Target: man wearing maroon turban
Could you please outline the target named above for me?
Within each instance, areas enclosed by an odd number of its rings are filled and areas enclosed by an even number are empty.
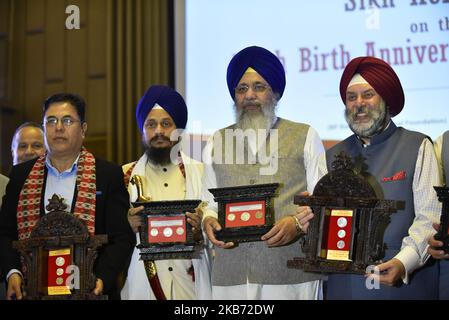
[[[438,267],[426,252],[427,240],[435,233],[431,224],[438,221],[441,210],[433,186],[440,185],[437,163],[431,140],[425,135],[396,126],[392,118],[402,111],[404,104],[404,93],[400,82],[395,72],[385,61],[372,57],[360,57],[352,60],[345,68],[340,83],[340,94],[345,107],[345,118],[354,134],[327,151],[325,160],[321,158],[322,171],[326,172],[337,154],[343,151],[354,159],[363,157],[367,167],[366,174],[374,178],[369,180],[375,190],[379,190],[378,198],[399,200],[405,202],[405,208],[399,210],[393,215],[384,235],[386,250],[383,262],[377,265],[378,274],[369,276],[335,274],[328,276],[327,299],[438,299]],[[303,224],[312,218],[313,214],[309,212],[302,215],[299,221]]]
[[[214,299],[319,299],[321,295],[321,275],[304,272],[287,268],[286,261],[294,258],[302,251],[299,242],[299,225],[296,216],[296,207],[292,202],[292,196],[302,191],[313,190],[318,172],[315,159],[325,151],[315,130],[308,125],[276,117],[276,106],[284,91],[286,82],[284,69],[279,59],[271,52],[261,47],[253,46],[242,50],[235,55],[230,62],[227,71],[228,90],[235,105],[236,123],[215,133],[206,146],[203,159],[205,163],[204,197],[210,204],[203,217],[203,228],[211,242],[215,245],[215,254],[212,272],[212,293]],[[217,205],[208,189],[244,185],[254,185],[275,182],[282,183],[278,196],[274,198],[275,225],[257,241],[235,244],[218,241],[214,233],[222,228],[217,218]],[[235,219],[245,220],[245,212]]]
[[[202,189],[203,164],[192,159],[182,152],[180,146],[180,135],[187,125],[188,111],[184,99],[178,92],[167,86],[161,85],[153,85],[145,93],[139,102],[136,111],[136,118],[144,147],[145,152],[138,161],[124,165],[123,169],[131,203],[136,201],[139,194],[152,201],[162,201],[194,199],[200,198]],[[194,259],[172,259],[143,262],[140,258],[140,250],[135,247],[131,260],[126,281],[121,293],[122,300],[180,300],[211,299],[209,257],[207,249],[199,246],[198,256]],[[194,237],[200,240],[201,236],[201,212],[198,208],[196,212],[186,213],[188,223],[192,225]],[[142,226],[142,220],[138,214],[145,207],[141,206],[136,208],[131,208],[128,213],[128,220],[139,242],[138,228]],[[168,235],[183,232],[182,228],[169,226],[164,229],[164,235]],[[140,191],[133,183],[128,182],[139,176],[142,183]],[[156,227],[148,231],[154,236],[161,233]],[[157,271],[153,276],[149,270]]]

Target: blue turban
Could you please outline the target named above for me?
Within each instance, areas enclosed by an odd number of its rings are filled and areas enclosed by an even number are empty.
[[[140,100],[136,110],[136,117],[139,129],[142,133],[144,123],[148,115],[155,105],[156,103],[164,109],[171,117],[175,123],[177,129],[185,129],[187,122],[188,115],[186,103],[181,95],[176,91],[169,87],[161,85],[153,85],[148,89]]]
[[[242,50],[235,55],[230,62],[227,71],[227,81],[228,89],[233,99],[235,98],[235,89],[246,70],[250,67],[254,69],[260,75],[265,79],[274,91],[280,95],[279,98],[282,97],[286,84],[285,71],[279,59],[271,52],[263,48],[255,46],[251,46]]]

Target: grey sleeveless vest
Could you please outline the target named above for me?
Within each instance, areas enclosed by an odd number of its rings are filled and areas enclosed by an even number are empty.
[[[304,146],[309,127],[308,125],[293,122],[279,118],[273,129],[278,129],[278,167],[276,173],[269,175],[260,175],[260,168],[265,166],[258,162],[251,164],[246,155],[243,164],[235,164],[236,156],[233,155],[234,164],[228,164],[213,163],[218,187],[228,187],[242,185],[270,183],[278,182],[282,184],[278,190],[279,196],[274,199],[275,216],[277,220],[286,215],[294,214],[296,206],[292,203],[295,194],[306,190],[306,174],[304,164]],[[305,273],[300,270],[287,268],[287,261],[294,257],[303,256],[298,241],[286,246],[270,248],[262,241],[247,243],[242,243],[236,248],[224,250],[217,247],[212,272],[212,284],[218,286],[226,286],[253,283],[277,285],[278,284],[295,284],[320,279],[320,275],[309,273]],[[223,160],[226,156],[224,149],[225,143],[218,144],[214,143],[214,154],[221,148]],[[270,137],[267,137],[267,154],[271,151]],[[245,142],[243,150],[247,155],[248,147]],[[220,134],[225,138],[225,129],[221,129]],[[236,127],[232,126],[226,129],[233,129]]]
[[[353,158],[361,155],[366,159],[368,175],[367,179],[376,191],[378,197],[382,199],[405,201],[405,210],[399,210],[391,216],[391,221],[384,234],[384,241],[387,246],[386,255],[383,261],[391,259],[400,251],[402,240],[408,233],[408,229],[413,222],[415,216],[413,191],[412,186],[418,152],[421,145],[426,136],[420,133],[407,130],[391,122],[385,131],[371,139],[371,144],[365,148],[357,137],[353,135],[327,151],[326,156],[328,170],[336,154],[343,150]],[[327,298],[332,299],[437,299],[438,289],[438,267],[432,259],[427,266],[415,271],[408,285],[403,285],[399,288],[380,285],[380,289],[367,290],[365,283],[366,279],[364,276],[335,274],[329,276]],[[397,179],[393,178],[398,173],[403,173],[401,178]]]

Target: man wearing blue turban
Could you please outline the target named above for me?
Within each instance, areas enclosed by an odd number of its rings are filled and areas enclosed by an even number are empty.
[[[308,125],[276,117],[276,107],[284,92],[286,81],[284,69],[279,59],[269,51],[260,47],[254,46],[243,49],[234,56],[228,66],[227,75],[228,88],[235,105],[236,123],[228,128],[221,129],[212,136],[205,148],[203,159],[205,163],[205,177],[203,185],[203,197],[210,203],[203,216],[203,228],[209,239],[215,246],[215,254],[212,272],[212,294],[214,299],[320,299],[322,295],[321,275],[287,268],[287,261],[301,254],[299,239],[301,229],[296,216],[298,208],[293,204],[293,195],[306,191],[312,191],[318,179],[318,171],[314,160],[325,151],[317,132]],[[217,219],[217,205],[208,189],[269,183],[281,183],[278,196],[274,198],[275,224],[271,230],[261,237],[260,241],[241,243],[236,247],[233,242],[225,243],[216,239],[215,234],[221,227]],[[237,139],[240,133],[244,133],[242,140]]]
[[[180,149],[180,134],[186,127],[188,115],[187,107],[183,98],[179,93],[169,87],[160,85],[154,85],[149,88],[141,99],[137,107],[136,114],[137,123],[141,134],[145,152],[138,161],[124,165],[125,180],[130,196],[130,202],[136,201],[138,192],[135,186],[129,183],[133,176],[140,176],[143,189],[143,195],[153,201],[160,201],[194,199],[200,198],[202,189],[201,184],[203,172],[203,165],[185,155]],[[152,300],[179,299],[187,300],[194,299],[211,299],[210,288],[209,256],[206,249],[202,250],[198,259],[183,259],[161,260],[152,262],[139,260],[139,250],[135,247],[130,265],[126,282],[121,293],[122,299],[141,300],[148,299]],[[135,234],[142,223],[141,218],[136,214],[144,209],[141,207],[129,209],[128,219]],[[196,235],[201,236],[200,226],[201,218],[201,210],[194,213],[187,213],[187,221],[191,224]],[[157,271],[155,278],[146,273],[150,267],[155,267]]]

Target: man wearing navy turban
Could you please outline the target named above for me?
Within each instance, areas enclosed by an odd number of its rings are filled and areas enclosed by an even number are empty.
[[[210,203],[203,216],[203,228],[211,242],[215,245],[215,254],[212,272],[212,291],[214,299],[320,299],[322,291],[321,275],[304,272],[287,268],[286,261],[299,255],[301,250],[299,243],[300,226],[296,216],[297,207],[291,202],[294,194],[312,190],[318,178],[318,174],[314,159],[324,152],[322,143],[315,130],[308,125],[276,117],[276,106],[283,95],[286,84],[285,72],[282,63],[273,53],[261,47],[253,46],[241,50],[231,59],[227,71],[227,83],[229,92],[234,103],[236,123],[215,133],[206,146],[203,159],[205,163],[204,197]],[[257,241],[235,245],[231,242],[225,243],[216,239],[215,232],[223,228],[218,221],[217,206],[209,189],[242,185],[252,185],[280,182],[279,195],[274,200],[275,225]],[[245,214],[235,216],[236,221],[245,220]]]
[[[392,118],[401,112],[404,106],[404,93],[399,79],[395,72],[386,62],[374,57],[358,57],[349,62],[343,73],[340,84],[340,95],[346,107],[345,112],[346,121],[354,134],[330,149],[326,153],[326,159],[321,158],[324,173],[330,168],[335,155],[343,151],[354,159],[363,157],[367,168],[365,174],[374,178],[369,180],[375,190],[379,190],[378,198],[405,201],[405,207],[393,214],[384,235],[386,251],[383,261],[377,265],[378,274],[368,278],[358,275],[333,274],[328,277],[328,299],[438,299],[438,267],[433,260],[427,260],[428,256],[426,249],[428,239],[435,232],[432,227],[432,223],[437,222],[442,208],[432,187],[440,185],[437,163],[431,140],[425,135],[396,126]],[[301,224],[313,218],[311,214],[304,214],[300,219]]]
[[[186,127],[188,115],[187,107],[183,98],[179,93],[169,87],[160,85],[153,85],[145,93],[138,104],[136,112],[136,118],[139,130],[142,136],[145,152],[138,161],[124,165],[123,169],[131,203],[136,201],[139,193],[152,201],[160,201],[194,199],[200,198],[202,188],[203,164],[188,157],[181,151],[179,135]],[[126,282],[121,293],[122,299],[140,300],[147,299],[153,300],[178,299],[211,299],[209,256],[206,248],[202,248],[199,253],[199,257],[194,259],[182,259],[160,260],[152,262],[140,260],[139,250],[135,247],[130,265]],[[131,208],[128,213],[128,220],[139,242],[138,228],[142,226],[141,217],[136,214],[143,210],[143,206]],[[192,226],[195,237],[201,238],[201,212],[198,208],[195,213],[187,213],[187,220]],[[138,191],[136,186],[128,182],[133,180],[133,176],[139,176],[142,182],[142,190]],[[180,234],[181,229],[173,227],[166,227],[170,230],[166,234]],[[155,277],[145,273],[151,268],[155,268],[157,272]],[[149,231],[155,236],[161,231],[155,228]]]

